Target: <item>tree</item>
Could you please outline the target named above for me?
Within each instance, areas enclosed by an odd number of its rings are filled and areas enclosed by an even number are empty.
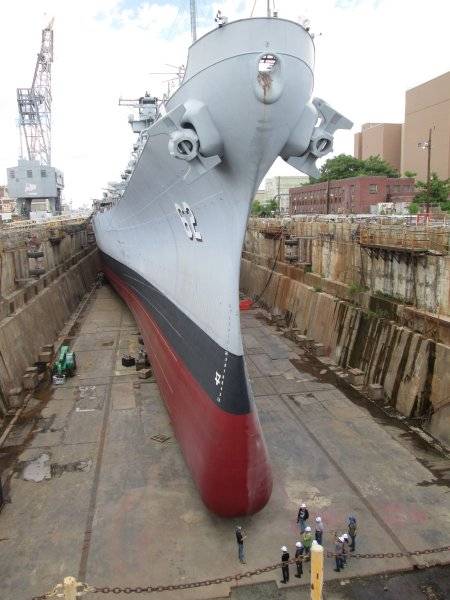
[[[350,155],[341,154],[326,161],[320,170],[320,177],[317,181],[325,181],[335,179],[342,179],[360,176],[380,175],[388,177],[399,177],[398,172],[388,163],[382,159],[379,155],[370,157],[364,160],[358,159]]]
[[[256,216],[260,215],[260,214],[264,207],[263,206],[258,200],[254,200],[251,207],[251,214]]]
[[[278,202],[276,199],[272,199],[265,208],[269,214],[273,212],[278,212],[279,210]]]
[[[265,217],[270,216],[274,213],[278,213],[279,208],[277,200],[273,199],[267,204],[261,204],[257,199],[252,203],[251,212],[252,215],[255,216]]]
[[[430,178],[430,196],[428,199],[428,187],[427,182],[421,181],[416,181],[416,187],[417,191],[414,202],[418,204],[424,204],[428,203],[441,205],[445,211],[445,206],[448,201],[450,194],[450,179],[442,180],[433,172]]]
[[[399,173],[386,161],[385,161],[378,155],[376,156],[371,156],[367,159],[362,162],[364,163],[363,170],[363,175],[381,175],[392,178],[396,178],[399,177]]]
[[[320,170],[320,176],[318,181],[325,181],[335,179],[342,179],[350,177],[354,177],[360,175],[362,171],[363,161],[352,156],[343,154],[341,154],[333,158],[327,160],[322,166]]]

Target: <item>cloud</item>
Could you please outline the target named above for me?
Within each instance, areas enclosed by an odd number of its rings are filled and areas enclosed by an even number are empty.
[[[127,122],[127,110],[118,106],[118,97],[138,97],[147,89],[160,96],[168,85],[149,73],[170,70],[167,65],[185,64],[190,37],[188,3],[180,0],[155,1],[135,0],[79,0],[75,3],[64,0],[30,0],[15,2],[7,0],[0,4],[0,20],[4,25],[0,42],[2,61],[2,85],[0,89],[0,181],[5,180],[5,168],[16,163],[19,149],[15,87],[30,85],[42,27],[51,16],[55,17],[55,61],[53,67],[53,164],[66,172],[66,197],[76,205],[98,196],[106,183],[117,178],[128,161],[130,149],[134,139]],[[301,16],[308,17],[316,34],[316,60],[315,93],[356,123],[356,129],[366,121],[402,122],[405,90],[448,70],[449,47],[447,29],[450,13],[446,0],[369,0],[306,0],[294,3],[290,0],[277,0],[276,5],[281,17],[297,20]],[[231,20],[250,16],[253,1],[231,0],[213,3],[197,0],[200,35],[212,27],[214,14],[220,8]],[[336,135],[336,152],[353,152],[353,133],[347,132]],[[255,16],[264,16],[266,2],[257,0]],[[281,174],[293,171],[290,167],[277,161],[275,172]]]
[[[0,55],[15,57],[6,61],[0,93],[2,144],[0,150],[0,180],[4,179],[6,167],[16,164],[19,148],[19,134],[16,126],[17,112],[15,97],[15,87],[30,85],[40,41],[40,29],[54,16],[55,59],[52,70],[53,116],[52,163],[64,171],[66,184],[65,197],[78,205],[100,195],[102,187],[109,181],[118,179],[129,158],[129,154],[134,138],[127,122],[127,110],[118,106],[119,96],[139,97],[147,88],[161,97],[167,86],[149,74],[153,71],[169,70],[165,62],[177,65],[184,61],[190,37],[186,27],[171,40],[166,30],[175,22],[178,9],[174,4],[141,3],[136,9],[122,8],[120,2],[113,0],[92,0],[75,3],[39,1],[11,4],[6,12],[3,2],[0,9],[0,19],[11,24],[9,30],[5,29],[0,39]],[[25,10],[28,19],[22,18]]]

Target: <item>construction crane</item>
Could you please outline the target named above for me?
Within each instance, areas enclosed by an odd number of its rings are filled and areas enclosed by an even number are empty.
[[[29,160],[38,160],[41,165],[51,165],[51,67],[53,60],[53,18],[47,27],[42,30],[42,36],[41,47],[37,57],[32,84],[30,88],[17,88],[17,99],[19,114],[19,121],[21,132],[21,150],[23,155],[23,142],[24,140]]]
[[[17,166],[7,169],[8,187],[8,192],[11,197],[16,198],[17,211],[24,217],[29,219],[34,199],[34,210],[42,216],[46,213],[55,214],[61,214],[61,196],[64,185],[63,174],[51,165],[51,110],[52,104],[51,81],[51,69],[54,55],[53,18],[48,25],[42,30],[40,51],[38,51],[31,88],[17,88],[17,99],[19,118],[21,153]]]

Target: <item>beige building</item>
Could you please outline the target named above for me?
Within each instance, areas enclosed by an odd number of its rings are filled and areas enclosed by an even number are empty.
[[[267,204],[274,199],[278,202],[281,213],[289,213],[289,190],[303,185],[309,183],[309,176],[274,176],[276,177],[266,178],[264,190],[259,190],[257,194],[257,199],[263,204]],[[264,200],[261,194],[262,192],[264,195]]]
[[[379,156],[399,172],[401,167],[401,153],[402,125],[391,123],[367,123],[362,125],[361,132],[354,135],[354,157],[361,159],[366,159],[372,156]]]
[[[370,155],[378,155],[389,163],[403,175],[408,171],[417,173],[417,179],[426,180],[427,174],[427,152],[420,148],[419,144],[428,141],[430,127],[432,129],[431,172],[436,172],[440,178],[445,179],[450,178],[450,71],[436,78],[411,89],[406,92],[405,101],[405,124],[369,123],[363,125],[360,133],[356,133],[354,137],[354,157],[366,160]]]
[[[266,203],[266,195],[265,190],[258,190],[255,195],[254,200],[255,202],[259,202],[261,205],[265,205]]]
[[[443,75],[411,89],[406,92],[405,113],[405,121],[403,129],[402,152],[402,160],[401,164],[402,172],[409,171],[417,172],[417,179],[425,180],[427,176],[427,152],[419,148],[417,144],[428,140],[429,129],[432,128],[431,172],[436,172],[440,178],[445,179],[450,178],[450,71]]]
[[[0,212],[1,220],[9,220],[15,208],[15,200],[10,198],[8,194],[6,186],[0,185]]]

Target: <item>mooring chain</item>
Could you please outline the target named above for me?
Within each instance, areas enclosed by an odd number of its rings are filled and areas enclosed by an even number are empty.
[[[64,588],[64,584],[57,584],[51,591],[46,594],[39,596],[33,597],[33,600],[45,600],[51,598],[65,598]],[[76,585],[77,589],[76,594],[77,597],[81,597],[89,593],[96,593],[97,589],[94,587],[82,582],[77,582]]]
[[[85,583],[78,583],[77,598],[89,593],[121,594],[144,593],[159,592],[190,589],[232,582],[275,570],[281,567],[284,563],[279,562],[274,564],[230,576],[193,582],[162,586],[124,587],[117,586],[111,587],[100,587],[90,586]],[[416,556],[433,554],[450,551],[450,545],[442,547],[411,551],[397,552],[373,553],[346,553],[347,558],[362,559],[402,558]],[[64,597],[63,584],[59,584],[54,587],[52,591],[44,595],[32,597],[32,600],[45,600],[56,597]],[[301,557],[290,559],[288,563],[293,565],[306,559],[307,557],[301,556]],[[333,558],[337,556],[335,553],[328,551],[324,553],[327,558]]]

